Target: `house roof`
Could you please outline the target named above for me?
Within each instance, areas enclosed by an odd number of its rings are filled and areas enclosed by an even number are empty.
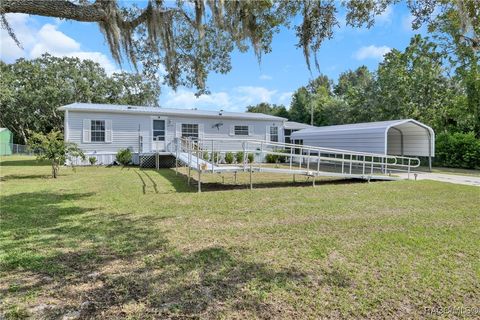
[[[279,121],[285,121],[285,118],[260,113],[238,112],[216,111],[202,110],[163,108],[156,107],[134,106],[126,105],[104,104],[82,103],[74,103],[68,105],[62,106],[57,109],[62,110],[84,111],[95,112],[122,113],[143,114],[166,115],[186,116],[191,117],[221,118],[244,119],[256,120]]]
[[[300,129],[313,128],[313,126],[306,124],[293,121],[286,121],[284,124],[284,128],[287,129]]]
[[[312,127],[295,132],[297,135],[313,133],[317,133],[341,131],[349,130],[352,131],[367,129],[387,130],[392,127],[408,124],[414,124],[424,128],[432,132],[433,134],[433,130],[431,128],[424,124],[412,119],[402,119],[398,120],[394,120],[373,122],[351,124],[339,125],[316,127]]]

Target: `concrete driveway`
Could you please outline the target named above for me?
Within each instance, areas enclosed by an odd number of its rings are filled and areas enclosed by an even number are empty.
[[[480,187],[480,177],[474,176],[461,175],[451,174],[436,173],[424,172],[417,172],[417,180],[432,180],[457,184],[476,186]],[[407,179],[407,173],[401,173],[400,176],[405,179]],[[410,179],[416,179],[413,173],[410,174]]]

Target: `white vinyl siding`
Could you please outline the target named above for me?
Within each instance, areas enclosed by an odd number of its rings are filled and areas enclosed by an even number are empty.
[[[152,114],[134,114],[122,113],[90,112],[69,110],[67,122],[68,133],[64,136],[68,136],[68,141],[76,143],[87,155],[92,153],[99,154],[108,153],[115,154],[118,150],[128,148],[135,153],[140,151],[146,153],[151,152],[153,143],[153,133]],[[226,150],[241,150],[241,145],[228,142],[228,138],[236,138],[231,134],[236,125],[248,126],[249,136],[236,137],[250,139],[264,140],[269,133],[265,129],[273,124],[281,128],[284,121],[237,119],[205,118],[182,117],[170,116],[165,122],[165,146],[171,143],[175,137],[182,137],[182,124],[193,124],[198,125],[198,138],[207,141],[211,139],[227,139],[221,146]],[[110,124],[111,143],[90,143],[90,120],[105,120],[105,140],[108,140],[109,125]],[[279,139],[283,139],[283,130],[279,130]],[[140,150],[140,139],[143,143]]]

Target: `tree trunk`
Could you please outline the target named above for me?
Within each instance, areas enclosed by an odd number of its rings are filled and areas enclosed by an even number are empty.
[[[58,165],[54,160],[52,163],[52,177],[56,179],[58,175]]]

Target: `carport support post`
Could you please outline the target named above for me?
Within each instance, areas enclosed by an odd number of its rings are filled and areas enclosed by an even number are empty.
[[[432,157],[430,156],[428,157],[429,167],[429,171],[432,172]]]

